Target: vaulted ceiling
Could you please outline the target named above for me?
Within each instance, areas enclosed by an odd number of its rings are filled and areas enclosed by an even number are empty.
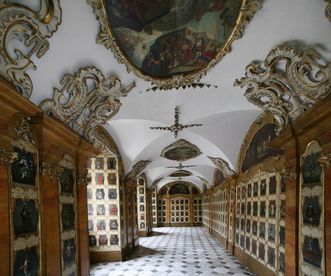
[[[33,92],[30,100],[38,106],[42,100],[53,97],[53,88],[60,86],[59,81],[65,73],[74,73],[84,66],[96,66],[105,74],[116,74],[126,86],[135,80],[136,86],[127,96],[120,99],[122,105],[119,112],[108,122],[107,129],[116,142],[122,156],[126,173],[130,172],[133,166],[141,160],[151,160],[144,171],[149,185],[159,179],[159,188],[175,179],[169,175],[178,169],[169,167],[179,166],[179,162],[167,159],[160,155],[163,149],[178,140],[183,139],[196,146],[202,152],[197,157],[183,161],[182,165],[194,165],[194,167],[184,168],[193,174],[182,179],[193,182],[201,188],[205,179],[212,184],[215,165],[208,157],[218,157],[226,161],[232,169],[236,169],[236,164],[241,144],[248,129],[261,111],[247,101],[243,94],[243,90],[233,85],[235,80],[245,75],[245,67],[254,60],[263,60],[272,49],[283,43],[295,44],[301,47],[310,46],[317,48],[327,60],[331,60],[331,24],[323,14],[327,3],[322,0],[264,0],[262,9],[258,11],[245,29],[243,37],[233,43],[231,51],[200,81],[213,86],[150,91],[152,84],[127,71],[125,65],[118,62],[111,51],[96,42],[96,38],[99,31],[99,24],[91,7],[86,0],[62,0],[60,4],[62,9],[62,22],[57,31],[49,40],[50,48],[42,58],[32,57],[37,69],[28,71],[33,83]],[[180,131],[177,138],[169,131],[150,129],[150,127],[166,127],[174,124],[174,115],[176,106],[179,110],[179,123],[184,124],[202,124],[202,126],[192,127]],[[38,9],[39,0],[29,1],[32,9]],[[10,2],[27,4],[23,1],[15,0]]]

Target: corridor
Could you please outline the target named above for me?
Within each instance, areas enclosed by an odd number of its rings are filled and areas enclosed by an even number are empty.
[[[132,276],[136,275],[143,276],[163,276],[167,275],[172,276],[189,275],[187,276],[198,275],[253,275],[246,270],[236,259],[228,254],[220,244],[201,227],[164,227],[160,228],[154,228],[154,235],[146,238],[139,238],[140,246],[128,261],[122,262],[98,264],[91,268],[91,276],[113,276],[117,275]]]

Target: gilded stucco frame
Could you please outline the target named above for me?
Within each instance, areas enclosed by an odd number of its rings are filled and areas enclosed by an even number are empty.
[[[231,46],[234,41],[242,37],[246,26],[252,19],[255,13],[260,9],[261,9],[263,0],[242,0],[242,5],[236,21],[236,24],[231,34],[227,39],[222,49],[218,53],[215,58],[210,61],[203,69],[186,74],[177,74],[167,78],[153,77],[142,73],[137,67],[133,65],[119,47],[113,34],[105,6],[105,0],[88,0],[89,4],[92,6],[97,19],[100,24],[100,29],[97,37],[96,42],[104,45],[107,49],[111,49],[119,63],[125,64],[128,72],[134,72],[139,77],[150,82],[161,90],[166,90],[174,88],[178,89],[179,87],[191,85],[193,83],[199,80],[225,56],[226,54],[231,52]]]

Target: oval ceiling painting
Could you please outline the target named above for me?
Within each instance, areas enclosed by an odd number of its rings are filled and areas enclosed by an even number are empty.
[[[260,7],[262,0],[89,0],[101,24],[101,29],[97,41],[112,49],[120,62],[124,63],[139,76],[145,79],[150,80],[160,88],[166,89],[189,84],[200,78],[229,51],[232,42],[241,36],[245,25]]]

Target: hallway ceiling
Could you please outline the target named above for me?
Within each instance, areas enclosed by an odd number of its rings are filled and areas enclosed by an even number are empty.
[[[191,159],[181,161],[183,165],[193,165],[185,169],[193,174],[182,178],[181,180],[192,182],[202,189],[205,179],[211,185],[215,169],[214,163],[208,157],[222,158],[228,163],[231,169],[236,169],[236,164],[242,142],[247,131],[260,112],[258,108],[247,101],[241,89],[233,86],[235,79],[242,77],[248,64],[254,60],[263,60],[272,49],[285,42],[303,46],[307,45],[317,47],[326,59],[331,59],[331,24],[323,14],[327,3],[322,0],[264,0],[262,9],[257,12],[251,22],[247,25],[243,37],[232,44],[232,51],[228,54],[202,78],[201,82],[213,85],[209,87],[148,91],[153,85],[132,73],[128,73],[124,64],[119,64],[112,52],[96,42],[96,38],[99,31],[99,24],[91,7],[86,0],[61,0],[62,22],[58,30],[49,40],[50,48],[41,59],[32,58],[38,69],[29,71],[34,87],[30,100],[39,105],[42,100],[53,97],[53,88],[60,86],[59,81],[65,73],[74,73],[81,67],[94,65],[106,75],[111,73],[118,76],[124,85],[136,81],[136,86],[126,97],[121,98],[122,108],[105,126],[116,142],[122,156],[126,173],[130,172],[133,166],[141,160],[152,160],[144,171],[149,186],[158,179],[158,188],[174,180],[170,175],[179,169],[171,167],[179,166],[179,161],[167,159],[161,156],[162,150],[176,141],[183,139],[197,147],[202,152]],[[179,124],[202,124],[202,126],[183,129],[176,139],[170,131],[150,129],[155,126],[166,127],[174,124],[174,109],[179,108]],[[32,8],[38,7],[38,0],[30,2]]]

